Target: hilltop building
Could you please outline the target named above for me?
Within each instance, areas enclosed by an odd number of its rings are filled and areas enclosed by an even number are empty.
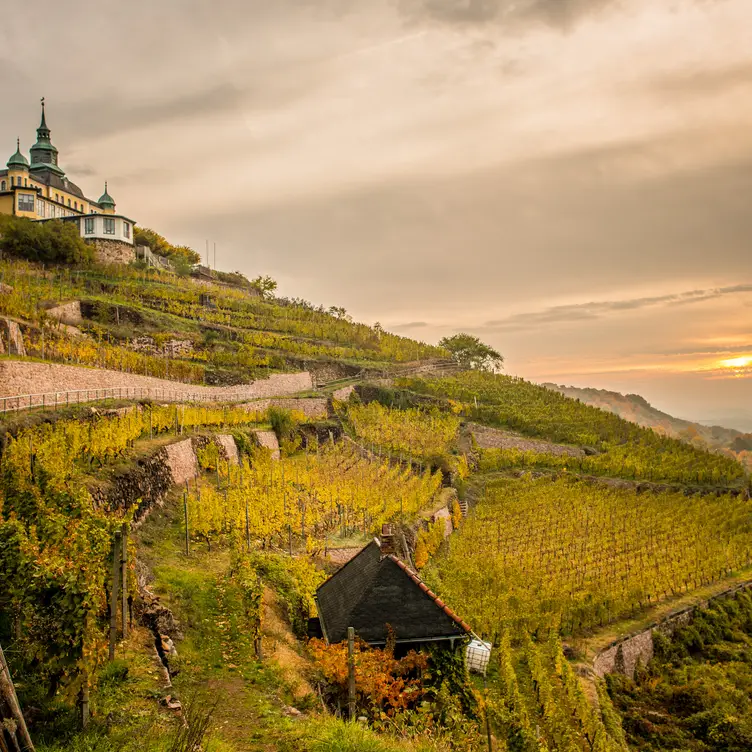
[[[108,190],[106,182],[104,193],[96,201],[86,197],[81,189],[67,177],[58,160],[58,150],[52,143],[50,130],[47,126],[45,108],[42,100],[41,122],[37,132],[37,142],[30,148],[28,160],[21,151],[18,139],[16,152],[9,159],[5,170],[0,170],[0,214],[10,214],[38,221],[57,219],[75,223],[82,238],[95,244],[99,255],[105,260],[126,262],[135,259],[133,235],[134,220],[116,212],[116,205]]]

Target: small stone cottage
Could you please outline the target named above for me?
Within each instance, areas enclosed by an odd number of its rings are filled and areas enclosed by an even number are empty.
[[[427,643],[442,643],[453,650],[457,641],[464,642],[471,632],[470,626],[432,592],[418,575],[396,557],[390,526],[385,525],[380,540],[376,538],[318,588],[316,596],[321,634],[331,644],[346,640],[348,627],[353,627],[357,636],[371,646],[380,647],[386,645],[389,627],[393,630],[400,653]]]

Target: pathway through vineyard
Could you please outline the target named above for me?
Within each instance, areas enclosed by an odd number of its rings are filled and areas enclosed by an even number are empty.
[[[283,606],[273,591],[265,588],[262,627],[262,664],[256,661],[251,640],[241,621],[242,606],[226,578],[230,560],[229,551],[213,546],[211,552],[203,544],[195,544],[188,559],[182,547],[181,517],[174,498],[163,509],[155,510],[137,534],[139,556],[154,574],[153,590],[178,619],[185,639],[176,642],[180,673],[173,679],[176,692],[184,703],[194,696],[201,699],[200,713],[216,703],[212,723],[215,737],[232,743],[237,750],[274,750],[296,738],[306,717],[294,716],[289,708],[304,696],[315,697],[304,675],[309,666],[286,619]]]

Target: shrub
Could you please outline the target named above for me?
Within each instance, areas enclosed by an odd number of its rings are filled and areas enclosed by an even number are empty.
[[[12,256],[37,262],[79,264],[90,264],[94,258],[93,248],[80,237],[77,227],[73,224],[57,220],[42,222],[36,222],[26,218],[7,215],[1,215],[0,220],[0,250]]]
[[[268,418],[273,430],[277,437],[278,441],[289,440],[293,439],[297,425],[296,421],[291,411],[273,406],[268,409]]]

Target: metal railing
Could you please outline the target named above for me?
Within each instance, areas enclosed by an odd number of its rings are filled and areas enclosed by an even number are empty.
[[[108,400],[136,400],[147,399],[166,402],[211,402],[215,403],[250,402],[265,397],[253,397],[239,393],[211,394],[161,388],[124,387],[73,390],[0,397],[0,413],[12,412],[37,408],[55,408],[78,404]]]

